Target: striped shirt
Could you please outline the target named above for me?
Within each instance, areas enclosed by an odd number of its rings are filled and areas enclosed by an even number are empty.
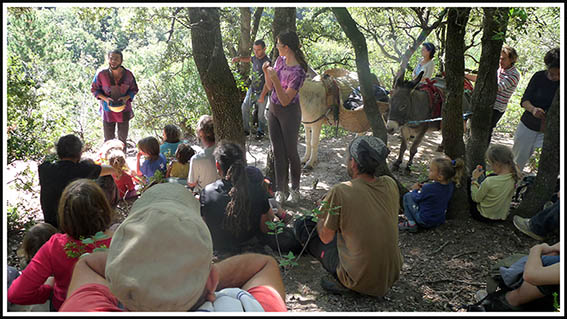
[[[507,105],[510,98],[514,92],[517,86],[520,79],[520,74],[518,70],[513,66],[507,69],[498,68],[498,89],[495,102],[493,108],[498,111],[504,113],[506,110]]]

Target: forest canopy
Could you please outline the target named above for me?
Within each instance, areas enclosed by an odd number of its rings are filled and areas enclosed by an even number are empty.
[[[97,70],[108,67],[107,51],[120,48],[124,55],[124,65],[135,74],[140,90],[134,102],[134,119],[131,124],[132,140],[148,134],[159,136],[164,125],[173,122],[189,133],[201,114],[210,114],[210,108],[192,56],[190,23],[187,8],[158,7],[7,7],[7,43],[5,71],[7,75],[7,121],[8,163],[18,160],[39,160],[60,136],[69,133],[76,133],[92,148],[102,143],[102,121],[98,120],[98,102],[90,93],[90,85]],[[425,39],[439,48],[434,60],[438,74],[444,71],[444,54],[445,18],[442,13],[445,8],[375,7],[350,7],[349,11],[367,40],[371,70],[389,90],[404,53],[426,26],[432,26],[437,19],[441,22]],[[544,67],[542,58],[546,51],[560,45],[560,7],[522,7],[510,9],[510,21],[504,42],[517,50],[519,55],[517,66],[522,76],[517,92],[522,93],[531,75]],[[297,31],[309,64],[317,73],[336,66],[356,71],[354,51],[329,7],[296,7]],[[224,55],[229,58],[239,55],[242,7],[224,7],[219,9]],[[474,7],[466,28],[465,70],[477,70],[481,51],[480,40],[482,33],[482,8]],[[275,8],[267,7],[262,9],[254,40],[263,39],[267,44],[267,53],[272,52],[274,45],[271,25]],[[517,125],[521,111],[519,104],[520,94],[515,94],[505,120],[499,128],[512,133]],[[229,63],[238,87],[245,94],[248,76],[234,63]],[[420,53],[412,52],[406,74],[416,65]],[[247,8],[253,16],[258,8]]]

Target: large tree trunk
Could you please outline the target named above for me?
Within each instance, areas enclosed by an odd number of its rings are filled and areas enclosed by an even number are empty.
[[[240,7],[240,39],[238,47],[238,55],[242,57],[250,56],[251,38],[251,12],[249,7]],[[248,78],[250,67],[250,62],[240,62],[239,68],[239,72],[243,78]]]
[[[443,115],[443,127],[442,134],[445,147],[445,154],[454,160],[460,158],[465,160],[465,147],[463,139],[463,132],[462,107],[464,84],[464,43],[465,29],[471,8],[450,8],[448,14],[447,22],[446,45],[446,81],[447,85],[446,102],[442,111]],[[461,181],[461,187],[455,189],[454,194],[449,204],[447,212],[447,218],[460,217],[468,213],[468,203],[467,194],[468,184],[465,176]]]
[[[549,201],[555,189],[560,168],[560,129],[559,94],[560,90],[558,89],[555,94],[552,104],[546,115],[546,123],[543,147],[539,160],[538,171],[535,181],[529,188],[515,214],[525,217],[529,217],[533,216],[539,212],[547,201]],[[562,193],[561,196],[566,196]]]
[[[274,9],[274,18],[272,24],[273,45],[273,49],[270,56],[273,65],[275,61],[279,55],[279,53],[275,44],[277,43],[276,38],[281,32],[285,30],[289,30],[296,31],[296,8],[283,8],[279,7]],[[266,168],[264,174],[275,184],[275,175],[273,151],[270,146],[267,156]],[[284,191],[286,194],[289,193],[289,185],[287,182],[284,186]],[[287,169],[289,175],[289,168],[288,170]]]
[[[351,42],[355,50],[356,63],[358,76],[363,98],[364,106],[364,110],[372,128],[373,135],[381,139],[387,145],[387,134],[385,125],[377,106],[371,79],[366,41],[363,35],[358,29],[355,22],[346,8],[331,8],[341,27]],[[401,195],[405,194],[408,190],[400,183],[390,171],[386,164],[380,166],[376,173],[379,175],[387,175],[393,178],[397,183]]]
[[[217,140],[229,140],[244,146],[245,141],[240,104],[239,92],[223,51],[218,8],[189,8],[189,15],[192,26],[191,31],[192,50],[195,62],[213,114],[215,135]]]
[[[479,165],[485,166],[485,153],[489,145],[489,136],[493,110],[493,105],[495,101],[498,87],[497,80],[497,71],[499,67],[499,60],[500,54],[504,40],[508,21],[508,8],[489,8],[484,8],[484,22],[482,42],[482,50],[477,78],[471,101],[473,114],[471,120],[471,135],[467,145],[467,160],[469,172]]]
[[[289,8],[277,7],[274,11],[274,18],[272,24],[273,48],[270,57],[275,62],[279,54],[276,44],[276,38],[282,31],[287,30],[296,31],[296,8]]]

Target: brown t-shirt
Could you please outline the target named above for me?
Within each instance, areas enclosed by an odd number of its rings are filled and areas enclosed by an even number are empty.
[[[337,275],[342,284],[355,291],[374,296],[384,296],[398,278],[403,261],[398,244],[398,227],[399,193],[396,182],[390,176],[381,176],[371,183],[359,178],[336,185],[331,189],[325,198],[328,207],[341,207],[334,211],[339,214],[329,214],[328,209],[324,210],[323,218],[325,227],[337,231],[337,245],[340,263],[337,269]]]

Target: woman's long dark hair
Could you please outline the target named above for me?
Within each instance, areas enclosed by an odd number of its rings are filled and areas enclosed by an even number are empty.
[[[250,218],[250,203],[248,195],[248,180],[245,169],[246,165],[243,150],[239,145],[221,141],[214,152],[215,160],[219,163],[221,170],[224,179],[228,180],[232,185],[229,195],[231,199],[226,207],[223,228],[231,232],[237,236],[243,231],[248,231],[251,229]]]
[[[308,68],[308,64],[307,63],[304,55],[300,48],[299,39],[297,35],[294,31],[287,30],[280,33],[277,37],[280,43],[286,45],[293,51],[298,62],[303,69],[307,72]]]

